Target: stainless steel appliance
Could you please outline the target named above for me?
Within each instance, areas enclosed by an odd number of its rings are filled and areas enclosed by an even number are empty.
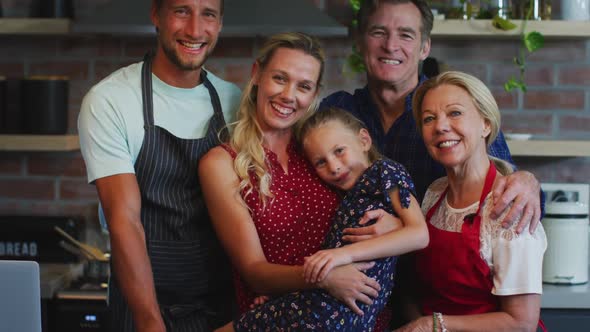
[[[109,332],[109,324],[107,301],[107,288],[108,276],[101,280],[92,277],[82,276],[68,287],[58,292],[53,301],[51,317],[51,331],[90,332]]]
[[[588,282],[589,232],[588,206],[589,184],[543,183],[542,187],[546,194],[545,214],[542,223],[547,235],[548,247],[544,257],[543,268],[543,282],[561,284],[582,284]]]
[[[0,216],[0,259],[37,261],[40,266],[42,326],[42,332],[84,332],[88,331],[101,332],[109,331],[107,324],[106,284],[108,277],[108,260],[87,259],[87,255],[57,231],[56,227],[64,231],[75,240],[79,239],[82,223],[77,218],[53,216]]]

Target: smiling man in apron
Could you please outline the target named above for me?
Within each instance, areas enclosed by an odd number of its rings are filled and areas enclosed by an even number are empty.
[[[203,65],[216,43],[222,24],[223,0],[152,0],[151,18],[158,32],[158,45],[154,55],[148,54],[143,61],[118,70],[92,88],[84,98],[78,122],[82,153],[87,167],[89,182],[96,185],[101,205],[101,215],[105,217],[110,234],[112,254],[109,305],[112,317],[110,331],[207,331],[230,320],[231,284],[227,261],[210,224],[197,177],[198,159],[219,142],[218,134],[231,119],[239,101],[240,91],[235,85],[224,81],[203,70]]]

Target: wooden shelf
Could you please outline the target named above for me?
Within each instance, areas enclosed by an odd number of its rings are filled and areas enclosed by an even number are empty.
[[[519,35],[521,20],[511,20],[518,27],[509,31],[504,31],[494,28],[491,24],[491,20],[482,20],[478,19],[468,20],[449,19],[447,20],[435,20],[432,35],[434,37],[448,37],[467,38],[472,37],[513,38]],[[27,34],[32,35],[41,34],[45,35],[50,34],[71,34],[72,20],[68,19],[38,18],[0,18],[0,34]],[[584,38],[590,37],[590,21],[577,21],[548,20],[544,21],[527,21],[527,31],[538,31],[548,38],[557,37]]]
[[[590,157],[590,141],[577,141],[573,140],[569,141],[539,140],[506,140],[512,156],[551,157]]]
[[[520,32],[520,27],[523,21],[521,20],[510,20],[518,26],[514,30],[506,31],[500,30],[493,27],[490,20],[481,20],[477,19],[469,20],[450,20],[435,20],[432,35],[434,37],[459,37],[463,38],[470,37],[488,37],[497,38],[508,37],[513,38],[518,36]],[[526,25],[526,32],[538,31],[548,38],[555,37],[566,37],[585,38],[590,37],[590,21],[574,21],[552,20],[544,21],[528,21]]]
[[[0,135],[0,151],[75,151],[80,149],[78,135]]]
[[[62,34],[66,34],[70,32],[71,19],[39,18],[0,18],[0,34],[8,34],[35,35]]]

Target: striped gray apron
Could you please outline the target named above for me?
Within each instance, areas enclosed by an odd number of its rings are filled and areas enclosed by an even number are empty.
[[[205,137],[201,139],[180,139],[164,129],[154,125],[151,62],[153,57],[149,54],[145,57],[142,69],[143,112],[145,133],[143,144],[135,164],[135,169],[142,200],[141,218],[145,233],[148,253],[151,263],[158,302],[168,331],[208,331],[231,320],[233,293],[229,264],[211,226],[198,179],[198,162],[201,156],[219,143],[217,133],[221,131],[227,138],[227,131],[217,92],[208,79],[205,71],[201,70],[201,81],[208,90],[214,111]],[[115,280],[111,279],[109,286],[109,304],[111,312],[111,331],[135,331],[131,313]]]

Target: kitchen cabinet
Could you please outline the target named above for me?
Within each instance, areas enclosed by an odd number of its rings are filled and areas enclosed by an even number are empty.
[[[541,318],[545,324],[548,331],[571,332],[576,332],[585,330],[590,324],[590,309],[541,309]]]
[[[70,30],[71,20],[69,19],[41,18],[0,18],[0,34],[38,35],[52,35],[67,34]]]
[[[80,148],[78,136],[76,135],[0,135],[0,151],[74,151]]]
[[[543,293],[541,299],[541,316],[549,331],[569,332],[586,331],[588,326],[590,326],[590,283],[575,285],[559,285],[543,283]]]
[[[590,157],[590,141],[572,140],[506,140],[512,156],[548,157]]]

